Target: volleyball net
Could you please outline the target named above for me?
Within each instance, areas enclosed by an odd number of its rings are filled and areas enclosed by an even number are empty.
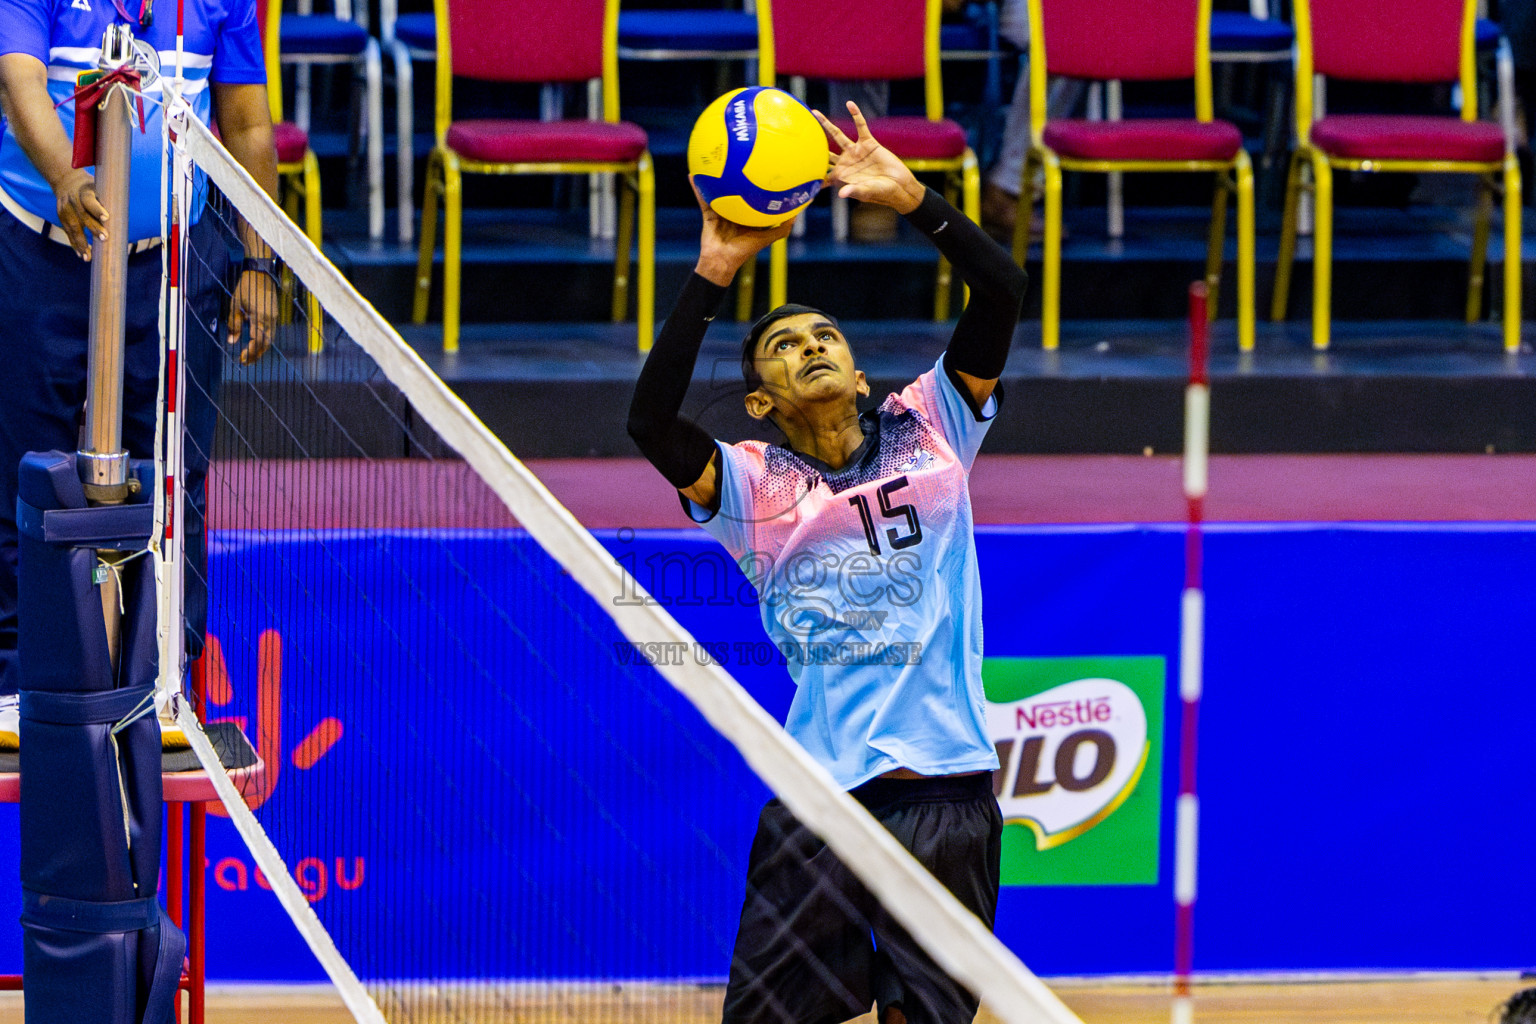
[[[206,126],[180,109],[171,117],[175,253],[170,254],[167,405],[186,425],[170,430],[169,494],[190,486],[206,465],[206,504],[186,523],[185,573],[167,567],[162,632],[173,645],[183,617],[206,642],[195,665],[169,656],[163,686],[193,693],[176,711],[258,871],[359,1021],[635,1018],[717,1020],[745,883],[747,850],[761,803],[775,795],[824,840],[933,957],[1004,1022],[1075,1021],[1073,1014],[782,731],[780,724],[626,571],[625,537],[594,538],[488,430],[239,166]],[[249,366],[223,335],[232,302],[270,327],[271,351]],[[274,279],[239,271],[255,237],[281,262]]]

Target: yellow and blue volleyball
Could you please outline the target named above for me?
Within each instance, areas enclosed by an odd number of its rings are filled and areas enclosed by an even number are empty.
[[[688,166],[697,187],[712,210],[727,220],[749,227],[770,227],[782,223],[810,203],[822,186],[829,164],[829,148],[825,132],[807,107],[790,93],[771,87],[750,87],[730,91],[712,102],[697,119],[688,143]]]

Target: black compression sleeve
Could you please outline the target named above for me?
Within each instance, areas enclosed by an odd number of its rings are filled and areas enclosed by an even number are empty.
[[[962,372],[987,381],[1002,375],[1028,282],[1025,272],[1012,259],[1010,254],[930,187],[919,207],[907,216],[908,221],[931,239],[971,290],[969,303],[960,317],[945,354],[945,367],[952,372]]]
[[[655,342],[637,381],[627,424],[628,432],[645,456],[675,488],[683,489],[697,482],[716,452],[715,440],[698,425],[679,415],[709,321],[713,320],[727,290],[695,274],[690,276]]]

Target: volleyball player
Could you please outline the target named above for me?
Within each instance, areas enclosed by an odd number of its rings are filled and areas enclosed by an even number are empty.
[[[857,403],[870,389],[834,316],[802,305],[782,305],[754,324],[741,347],[747,413],[782,430],[782,444],[718,442],[679,413],[704,334],[737,271],[790,228],[749,229],[721,220],[704,203],[699,261],[641,370],[628,429],[645,455],[681,493],[687,512],[736,557],[757,588],[764,628],[785,653],[797,687],[785,728],[965,905],[991,928],[998,896],[1001,818],[990,784],[997,757],[986,731],[981,672],[981,610],[968,473],[1001,398],[999,384],[1026,285],[1025,275],[1001,248],[875,140],[857,106],[849,104],[859,136],[854,141],[816,114],[841,150],[829,175],[842,196],[892,208],[934,243],[972,289],[944,355],[910,385],[861,415]],[[876,1004],[883,1022],[970,1023],[978,1000],[942,972],[823,843],[774,799],[763,809],[750,855],[747,888],[725,1000],[726,1024],[823,1024],[860,1015]]]

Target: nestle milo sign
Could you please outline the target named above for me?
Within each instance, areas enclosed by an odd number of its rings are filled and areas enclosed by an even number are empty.
[[[1162,657],[1084,657],[1076,658],[986,658],[983,669],[990,736],[996,746],[1001,766],[994,776],[994,788],[1005,822],[1001,879],[1004,885],[1155,884],[1158,870],[1165,663]]]

